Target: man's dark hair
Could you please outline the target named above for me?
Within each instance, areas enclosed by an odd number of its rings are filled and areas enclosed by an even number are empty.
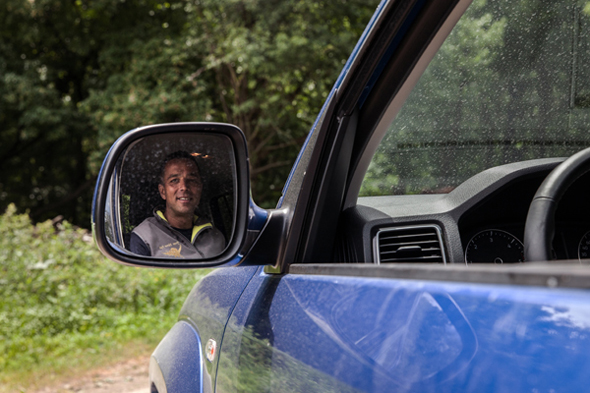
[[[200,176],[201,174],[200,168],[194,156],[187,152],[182,150],[178,150],[166,156],[164,160],[161,165],[160,170],[159,180],[160,184],[164,184],[164,177],[166,166],[170,161],[177,159],[186,159],[192,161],[196,166]]]

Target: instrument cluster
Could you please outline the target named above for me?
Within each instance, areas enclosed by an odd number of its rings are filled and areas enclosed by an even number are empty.
[[[520,263],[524,262],[524,246],[520,238],[505,230],[490,228],[478,232],[472,236],[465,246],[465,263],[493,263],[497,264],[510,263]],[[553,249],[555,259],[577,259],[579,260],[590,259],[590,230],[581,231],[581,225],[573,224],[574,229],[559,230],[554,240]],[[568,235],[572,235],[573,239],[570,239]]]
[[[541,175],[515,182],[501,191],[489,197],[479,205],[464,214],[460,223],[461,238],[463,245],[465,263],[520,263],[524,261],[524,228],[529,205],[544,176]],[[578,180],[567,192],[560,202],[555,218],[555,234],[552,246],[554,259],[573,259],[577,260],[590,259],[590,211],[585,200],[588,193],[590,178],[588,174]]]

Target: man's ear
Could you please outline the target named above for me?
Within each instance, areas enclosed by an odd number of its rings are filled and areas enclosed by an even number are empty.
[[[158,188],[160,195],[163,200],[166,200],[165,193],[165,189],[163,185],[162,184],[158,184]]]

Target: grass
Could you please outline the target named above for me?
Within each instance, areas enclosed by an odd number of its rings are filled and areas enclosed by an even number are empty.
[[[83,231],[65,223],[56,228],[49,222],[31,226],[28,216],[16,214],[13,205],[0,218],[0,386],[16,386],[15,381],[30,381],[42,379],[42,375],[61,375],[65,372],[70,373],[72,364],[81,369],[106,362],[130,346],[154,346],[175,321],[181,306],[193,285],[209,271],[195,270],[157,270],[121,266],[105,259]]]

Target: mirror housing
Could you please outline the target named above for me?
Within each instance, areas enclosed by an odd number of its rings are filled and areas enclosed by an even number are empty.
[[[253,209],[250,202],[249,165],[245,136],[241,130],[233,125],[218,123],[174,123],[147,126],[132,130],[120,137],[109,150],[99,173],[92,206],[92,228],[95,241],[102,253],[112,260],[124,264],[136,266],[178,268],[201,268],[240,264],[247,239],[253,236],[248,230],[248,221],[264,223],[267,214],[254,214],[261,209]],[[157,203],[166,203],[162,211],[168,211],[168,203],[163,194],[157,194],[162,182],[161,175],[171,154],[180,150],[196,159],[172,158],[178,160],[194,161],[203,179],[202,185],[195,202],[200,206],[206,204],[206,213],[201,217],[211,217],[204,227],[214,228],[218,238],[225,238],[225,245],[211,255],[200,253],[200,258],[193,255],[178,258],[162,256],[155,257],[140,255],[130,251],[129,240],[131,234],[141,221],[157,213]],[[211,201],[218,201],[223,207],[217,209]],[[169,248],[177,253],[182,246]],[[162,213],[158,212],[164,221],[168,222]]]

